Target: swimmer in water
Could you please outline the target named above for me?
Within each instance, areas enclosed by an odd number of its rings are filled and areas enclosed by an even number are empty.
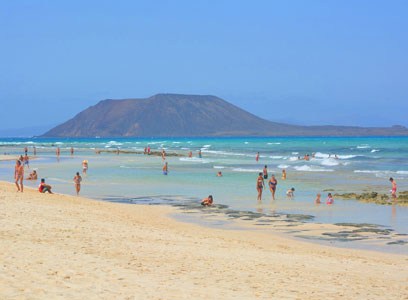
[[[334,200],[331,193],[328,193],[328,196],[326,200],[326,204],[330,205],[334,203]]]
[[[316,204],[321,204],[321,195],[319,192],[316,196],[315,203]]]

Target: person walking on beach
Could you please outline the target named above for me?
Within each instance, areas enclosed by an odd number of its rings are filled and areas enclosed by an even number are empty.
[[[35,157],[37,153],[36,148],[37,147],[33,146],[33,154]]]
[[[262,172],[260,172],[256,182],[256,186],[258,193],[257,200],[262,200],[262,193],[265,186]]]
[[[266,164],[263,169],[263,177],[264,179],[268,179],[268,175],[267,166]]]
[[[74,182],[77,195],[78,197],[81,188],[81,184],[82,178],[79,173],[80,172],[77,172],[73,179]]]
[[[56,149],[56,156],[59,157],[60,155],[60,149],[58,146]]]
[[[162,149],[162,155],[161,153],[162,157],[163,162],[166,158],[166,153],[164,149]]]
[[[168,162],[165,162],[165,163],[162,170],[163,170],[163,175],[167,175],[168,173]]]
[[[85,159],[82,163],[82,170],[83,174],[87,174],[88,166],[88,161],[86,160]]]
[[[393,198],[396,198],[397,189],[397,185],[395,180],[391,177],[389,179],[390,183],[391,181],[392,187],[391,194]]]
[[[29,168],[29,156],[26,154],[25,153],[24,160],[24,166],[28,166],[26,167]]]
[[[15,183],[17,187],[17,192],[23,192],[23,187],[24,171],[24,167],[21,162],[20,160],[16,160],[15,171],[14,178],[15,176]]]
[[[278,183],[274,175],[272,175],[271,178],[268,183],[270,191],[271,191],[272,196],[272,200],[275,200],[275,195],[277,184]]]

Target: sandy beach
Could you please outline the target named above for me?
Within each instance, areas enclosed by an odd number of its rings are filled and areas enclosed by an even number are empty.
[[[0,207],[1,248],[0,299],[323,299],[408,299],[408,256],[394,255],[367,251],[340,249],[295,241],[252,231],[222,230],[201,227],[197,225],[178,222],[167,216],[175,210],[169,207],[132,205],[109,203],[63,195],[41,194],[34,190],[26,189],[24,193],[17,193],[13,184],[1,182]]]

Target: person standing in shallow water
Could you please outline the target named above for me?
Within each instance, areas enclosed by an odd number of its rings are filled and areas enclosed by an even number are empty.
[[[257,200],[262,200],[262,194],[265,184],[264,185],[264,180],[262,174],[262,172],[260,172],[256,182],[256,186],[258,193]]]
[[[284,168],[282,171],[282,180],[286,180],[286,175],[287,177],[286,171]]]
[[[269,181],[268,185],[272,195],[272,200],[275,200],[275,195],[277,184],[278,183],[274,175],[272,175],[270,180]]]
[[[268,175],[267,166],[266,164],[263,169],[263,177],[264,179],[268,179]]]
[[[257,163],[259,160],[259,156],[260,156],[259,152],[257,152],[255,160],[256,160]]]
[[[79,195],[80,190],[81,188],[81,184],[82,178],[79,173],[80,172],[77,172],[75,177],[73,179],[74,182],[77,195]]]
[[[391,182],[392,186],[391,194],[393,198],[396,198],[397,189],[397,185],[395,180],[391,177],[390,177],[389,181]]]

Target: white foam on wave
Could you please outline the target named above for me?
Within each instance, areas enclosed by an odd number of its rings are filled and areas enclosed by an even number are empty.
[[[59,145],[63,145],[65,143],[61,142],[56,142],[53,144]]]
[[[239,156],[245,156],[252,157],[252,155],[244,154],[245,153],[241,153],[235,152],[237,153],[232,152],[220,151],[212,150],[208,150],[204,149],[203,148],[202,153],[208,153],[222,155]]]
[[[278,142],[272,143],[273,142],[269,142],[266,144],[271,145],[279,145],[282,143]]]
[[[114,141],[109,141],[106,145],[105,147],[108,148],[106,147],[117,146],[123,145],[122,143]]]
[[[249,142],[244,142],[244,144],[249,144]]]
[[[315,158],[329,158],[330,156],[330,154],[318,152],[315,153]]]
[[[371,152],[372,153],[379,152],[381,150],[376,149],[372,149]]]
[[[289,161],[297,161],[298,159],[298,157],[289,157]]]
[[[334,166],[339,165],[339,164],[338,160],[331,158],[325,158],[327,159],[323,159],[320,164],[326,166]]]
[[[292,152],[292,155],[298,155],[300,153],[298,152]]]
[[[281,156],[269,156],[269,158],[274,159],[282,159],[285,157]]]
[[[190,157],[182,157],[184,158],[179,158],[180,161],[190,162],[197,163],[208,163],[212,162],[210,160],[194,157],[188,158]]]
[[[357,157],[359,155],[338,155],[337,157],[340,159],[349,159]]]
[[[335,171],[333,169],[329,169],[313,166],[304,165],[302,166],[297,166],[293,167],[298,171],[313,172],[331,172]]]
[[[354,173],[372,173],[374,174],[379,172],[381,171],[373,170],[354,170]]]
[[[222,166],[218,166],[214,165],[213,168],[216,169],[223,169],[226,167]]]
[[[210,145],[206,145],[202,146],[202,148],[210,148],[212,146]]]
[[[285,169],[289,168],[289,165],[286,165],[283,164],[276,166],[281,169]]]
[[[359,145],[355,148],[360,149],[364,149],[371,148],[370,145],[366,144],[361,144],[363,145]]]
[[[237,168],[233,168],[232,171],[239,172],[245,172],[258,173],[262,171],[258,169],[253,169]]]
[[[395,173],[403,175],[408,175],[408,171],[398,171]]]

